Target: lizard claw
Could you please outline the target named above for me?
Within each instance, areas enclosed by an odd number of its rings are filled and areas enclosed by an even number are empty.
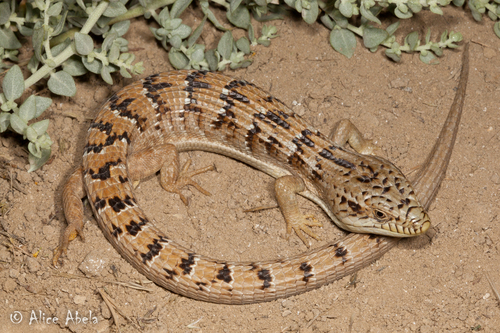
[[[322,223],[318,222],[314,215],[302,215],[299,217],[295,218],[292,220],[287,221],[287,233],[291,235],[292,229],[296,233],[298,237],[302,240],[307,247],[310,247],[310,243],[309,243],[304,235],[304,233],[313,238],[320,241],[319,235],[318,237],[309,227],[322,227]]]

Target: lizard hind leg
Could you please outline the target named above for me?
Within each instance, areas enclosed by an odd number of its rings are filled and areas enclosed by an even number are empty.
[[[189,160],[180,168],[178,151],[173,144],[163,144],[154,147],[150,147],[133,153],[128,156],[128,170],[132,182],[135,183],[155,173],[160,169],[160,184],[166,191],[178,194],[185,205],[188,205],[188,200],[181,192],[182,188],[189,185],[194,187],[204,195],[210,195],[210,193],[201,187],[197,182],[192,179],[193,176],[209,171],[216,170],[213,165],[196,170],[188,171],[191,161]]]
[[[370,140],[365,139],[359,130],[350,120],[346,119],[342,119],[336,123],[330,133],[329,138],[338,146],[344,147],[347,143],[357,152],[361,154],[370,155],[375,155],[375,152],[381,150]]]
[[[53,265],[57,267],[58,260],[63,253],[66,254],[69,243],[79,235],[84,240],[83,228],[84,224],[84,210],[82,200],[85,196],[85,192],[83,184],[83,170],[81,167],[75,170],[68,180],[63,189],[63,209],[68,225],[61,237],[58,247],[54,250]]]

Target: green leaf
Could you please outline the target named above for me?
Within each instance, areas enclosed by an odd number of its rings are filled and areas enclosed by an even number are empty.
[[[182,69],[186,68],[189,64],[189,60],[183,53],[178,50],[174,48],[171,48],[169,52],[169,60],[173,67],[177,69]]]
[[[302,11],[302,17],[305,22],[309,24],[311,24],[315,23],[319,14],[319,10],[318,3],[316,0],[314,0],[310,2],[310,7],[309,9],[305,9],[305,7]]]
[[[397,7],[396,9],[395,7],[394,13],[398,18],[405,19],[411,18],[413,15],[414,14],[410,11],[403,12]]]
[[[126,78],[130,78],[132,77],[130,73],[129,73],[125,67],[120,67],[120,75],[121,75]]]
[[[493,27],[494,31],[494,33],[498,36],[496,37],[500,38],[500,22],[496,22]]]
[[[187,42],[187,46],[188,48],[194,45],[200,36],[203,30],[203,27],[207,19],[207,17],[205,16],[202,21],[199,25],[195,30],[192,35],[188,38]]]
[[[9,100],[13,101],[18,98],[21,97],[24,91],[24,79],[21,70],[18,65],[14,65],[6,74],[2,83],[2,87],[5,97]]]
[[[21,48],[21,44],[11,29],[3,27],[0,31],[0,47],[2,47],[5,49],[17,49]]]
[[[344,29],[348,27],[348,19],[342,15],[340,11],[338,10],[334,10],[330,16],[340,28],[344,28]]]
[[[335,23],[334,22],[329,16],[330,15],[325,14],[320,17],[321,22],[329,29],[331,30],[335,27]]]
[[[234,1],[230,1],[230,4],[229,11],[232,13],[239,7],[242,1],[243,0],[232,0]],[[267,6],[267,3],[266,4]]]
[[[368,26],[364,29],[363,34],[363,38],[364,46],[367,48],[371,49],[376,47],[386,40],[389,36],[389,35],[385,30],[377,28],[369,27]]]
[[[124,35],[128,30],[130,26],[130,20],[128,20],[124,21],[118,22],[114,24],[113,23],[112,30],[116,31],[116,32],[120,37]]]
[[[163,27],[167,30],[174,30],[181,26],[182,22],[182,19],[178,18],[173,18],[175,19],[169,19],[164,22],[163,23]]]
[[[35,24],[32,37],[33,49],[34,53],[36,57],[39,61],[43,61],[42,54],[44,31],[42,25],[42,21],[39,21]]]
[[[230,58],[233,47],[234,40],[231,31],[226,31],[219,41],[217,48],[217,50],[222,57],[226,60]]]
[[[101,46],[101,49],[107,52],[110,48],[113,42],[118,38],[118,34],[115,32],[114,32],[107,34],[107,35],[103,42]]]
[[[214,49],[210,49],[212,50],[207,50],[205,53],[205,58],[211,71],[216,71],[218,66],[218,60]]]
[[[376,23],[380,25],[381,25],[381,22],[376,16],[375,17],[371,11],[366,9],[365,6],[365,2],[362,2],[360,8],[360,14],[368,20]]]
[[[354,33],[346,29],[333,29],[330,34],[330,43],[335,50],[350,59],[354,53],[356,45],[356,39]]]
[[[0,25],[3,25],[8,22],[11,14],[9,2],[3,2],[1,3],[0,4]]]
[[[76,92],[76,88],[75,83],[73,79],[69,74],[64,71],[59,71],[50,75],[47,85],[50,91],[55,94],[65,96],[70,96],[68,97],[74,96]]]
[[[0,133],[6,131],[10,123],[10,119],[11,113],[7,112],[1,112],[0,115]]]
[[[213,23],[216,28],[220,30],[225,31],[227,30],[217,19],[213,13],[209,8],[209,5],[207,0],[204,0],[200,1],[200,7],[205,16]]]
[[[176,0],[173,5],[170,11],[170,17],[173,18],[178,18],[187,7],[191,4],[192,0]]]
[[[236,45],[238,49],[248,55],[251,51],[250,48],[250,44],[249,40],[245,37],[244,36],[242,37],[236,41]]]
[[[109,62],[113,63],[117,61],[120,55],[120,45],[115,40],[112,45],[110,49],[108,54],[108,58]]]
[[[47,14],[50,16],[58,16],[60,13],[62,9],[63,3],[61,2],[56,2],[55,4],[51,5],[47,11]]]
[[[170,19],[170,13],[168,7],[169,6],[165,6],[160,13],[158,17],[159,19],[159,24],[163,25],[164,22]]]
[[[103,14],[103,16],[113,18],[111,17],[116,17],[120,15],[125,14],[127,11],[127,7],[126,9],[125,5],[118,1],[114,2],[110,2],[108,7],[106,9]]]
[[[40,157],[37,157],[30,153],[29,158],[30,167],[28,171],[28,172],[32,172],[37,170],[38,169],[46,163],[50,157],[51,153],[51,149],[41,149]]]
[[[14,131],[18,133],[24,135],[25,129],[26,131],[27,126],[26,122],[22,120],[19,116],[14,113],[12,113],[10,117],[10,125]]]
[[[177,36],[182,39],[184,39],[188,37],[191,33],[192,32],[192,28],[191,27],[187,25],[181,24],[180,26],[171,32],[172,35]]]
[[[420,55],[420,60],[425,63],[427,64],[431,64],[431,60],[432,61],[436,59],[436,58],[432,52],[426,52],[424,55],[423,51]],[[437,64],[440,62],[438,61],[434,62],[432,64]]]
[[[347,18],[351,18],[353,14],[353,10],[354,10],[352,3],[349,1],[341,1],[339,7],[340,12],[343,16]]]
[[[52,33],[52,37],[58,36],[63,30],[65,26],[66,20],[67,15],[69,11],[68,9],[65,9],[63,13],[59,19],[58,17],[58,22]]]
[[[95,59],[91,62],[88,61],[88,57],[82,57],[82,63],[88,71],[89,71],[95,74],[99,74],[101,73],[102,63],[100,60],[96,59]]]
[[[413,51],[417,48],[419,43],[419,39],[418,32],[414,31],[406,36],[405,41],[405,43],[408,43],[410,50]]]
[[[83,64],[81,58],[74,56],[75,57],[71,57],[66,61],[62,64],[62,66],[63,70],[72,76],[80,76],[86,74],[88,71]]]
[[[44,97],[39,96],[35,96],[35,100],[36,110],[35,116],[32,118],[36,118],[38,117],[48,108],[49,108],[52,103],[52,99]]]
[[[386,28],[387,33],[391,36],[393,35],[398,28],[400,24],[400,21],[397,21]]]
[[[170,38],[169,42],[172,46],[173,47],[177,49],[180,49],[182,44],[182,40],[179,36],[175,35]]]
[[[75,48],[79,55],[88,55],[94,48],[94,43],[92,38],[87,34],[82,34],[78,32],[76,32],[74,36],[74,38]]]
[[[465,2],[465,0],[452,0],[453,4],[458,7],[462,7]]]
[[[28,126],[25,132],[26,137],[29,141],[33,142],[36,141],[36,140],[38,136],[35,130],[29,126]]]
[[[436,4],[431,4],[429,7],[430,11],[434,13],[434,14],[443,15],[443,12],[441,8]]]
[[[113,81],[111,76],[110,73],[110,69],[107,67],[109,66],[103,66],[100,73],[103,80],[110,85],[113,85]]]
[[[36,102],[35,95],[31,95],[31,96],[27,98],[21,106],[20,106],[18,115],[26,123],[35,117],[36,113]]]
[[[247,7],[245,6],[238,6],[233,12],[229,11],[226,12],[226,16],[229,21],[238,28],[247,29],[250,24],[250,13]]]

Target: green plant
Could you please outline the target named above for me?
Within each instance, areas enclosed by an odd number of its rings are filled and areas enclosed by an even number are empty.
[[[154,36],[167,51],[171,63],[176,69],[187,68],[218,70],[245,67],[251,65],[251,47],[258,45],[269,46],[272,39],[278,36],[276,27],[264,25],[260,36],[256,36],[251,17],[258,21],[281,19],[288,13],[297,11],[306,23],[311,24],[319,20],[330,31],[330,43],[334,49],[348,57],[352,56],[357,42],[356,35],[362,37],[364,46],[374,52],[379,46],[386,47],[385,54],[395,61],[399,61],[403,52],[419,52],[422,62],[430,63],[443,53],[443,48],[454,48],[462,38],[461,33],[443,32],[438,42],[430,41],[430,30],[422,42],[416,31],[405,37],[402,44],[398,43],[395,34],[399,21],[382,30],[374,25],[380,25],[379,14],[389,12],[402,19],[409,18],[424,8],[428,8],[436,14],[442,14],[441,7],[449,4],[451,0],[285,0],[284,4],[271,0],[199,0],[197,9],[204,17],[196,28],[183,23],[182,14],[192,4],[192,0],[34,0],[0,0],[0,68],[10,68],[4,78],[0,95],[0,133],[10,129],[20,134],[29,141],[30,171],[36,170],[49,158],[52,141],[47,133],[48,119],[29,124],[51,105],[52,100],[46,97],[30,96],[19,106],[16,101],[22,96],[24,91],[42,79],[46,79],[48,89],[56,95],[73,96],[77,89],[73,78],[90,72],[100,75],[107,84],[113,84],[112,73],[119,72],[124,78],[143,72],[142,62],[135,62],[135,56],[128,52],[128,41],[123,37],[130,25],[130,19],[141,16],[154,20],[157,25],[150,28]],[[485,12],[493,20],[498,20],[499,11],[498,0],[469,0],[469,6],[475,19],[479,21]],[[25,66],[32,74],[24,80],[20,66],[11,64],[18,61],[19,49],[29,36],[33,46],[33,56]],[[196,43],[208,21],[223,33],[215,48],[207,49],[207,45]],[[248,35],[235,40],[228,24],[246,31]],[[227,22],[221,24],[215,11],[225,11]],[[500,37],[500,27],[497,21],[494,26],[495,33]],[[465,0],[454,0],[455,5],[462,6]],[[353,20],[360,15],[361,20]],[[352,22],[360,22],[357,27]]]

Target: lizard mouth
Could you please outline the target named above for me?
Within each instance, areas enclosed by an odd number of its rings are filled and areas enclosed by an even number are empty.
[[[408,237],[423,234],[428,230],[431,224],[430,221],[425,221],[422,225],[416,228],[399,225],[395,223],[385,223],[374,226],[384,230],[390,232],[394,236],[404,237]]]

